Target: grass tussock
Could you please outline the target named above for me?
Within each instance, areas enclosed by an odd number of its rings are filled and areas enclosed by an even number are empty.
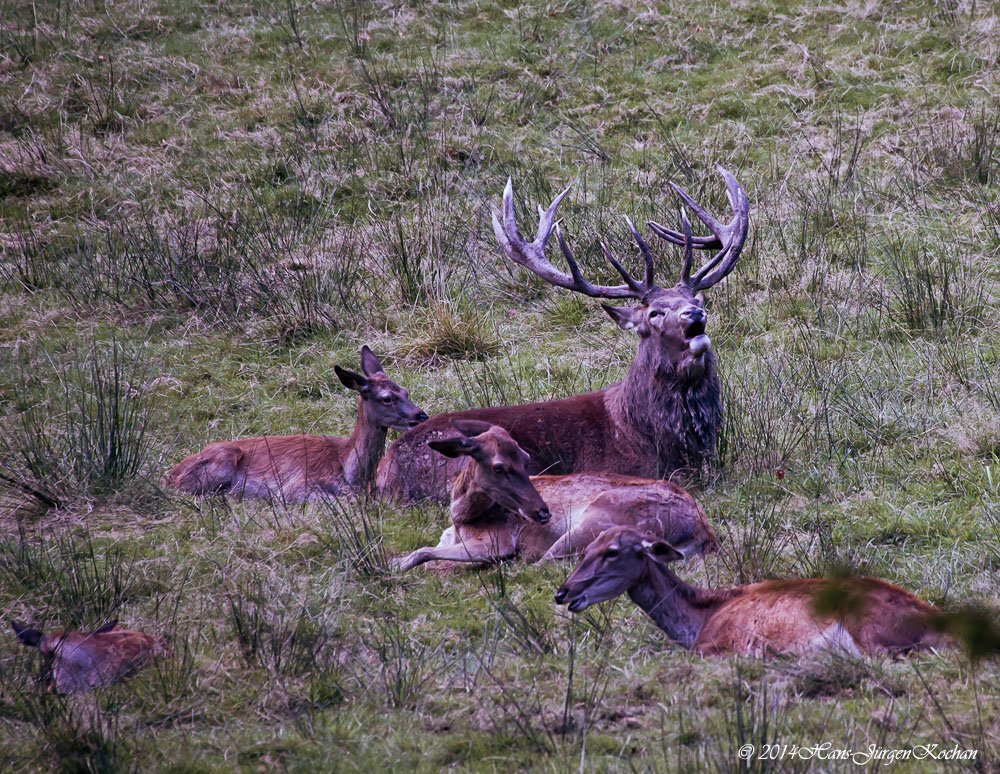
[[[429,309],[417,327],[422,333],[401,351],[401,355],[408,360],[424,366],[436,366],[447,360],[482,360],[496,355],[500,348],[498,341],[491,335],[483,318],[474,314],[470,311],[447,304],[441,304]]]

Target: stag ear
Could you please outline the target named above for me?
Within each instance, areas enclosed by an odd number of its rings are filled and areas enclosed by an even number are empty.
[[[491,423],[479,420],[457,419],[452,419],[450,424],[467,438],[472,438],[489,431],[493,426]]]
[[[654,540],[644,539],[641,544],[645,554],[655,561],[662,564],[680,560],[684,558],[682,553],[675,548],[669,543],[663,540]]]
[[[648,335],[648,329],[645,325],[643,311],[644,307],[614,307],[601,303],[602,307],[621,329],[626,331],[635,330],[641,335]]]
[[[18,637],[25,646],[38,648],[43,638],[43,633],[38,630],[29,628],[12,620],[12,627]]]
[[[363,373],[369,377],[377,375],[384,375],[383,367],[380,361],[366,344],[361,348],[361,365]]]
[[[705,302],[704,292],[700,291],[695,294],[695,299],[703,306]]]
[[[478,443],[466,438],[427,441],[427,444],[430,448],[450,458],[457,458],[463,456],[471,456],[475,458],[482,456],[482,450]]]
[[[369,381],[362,375],[335,365],[334,368],[337,375],[343,385],[349,389],[362,393],[369,389]]]

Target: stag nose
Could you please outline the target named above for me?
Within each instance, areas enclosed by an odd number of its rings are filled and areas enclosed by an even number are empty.
[[[562,588],[558,589],[555,595],[555,602],[558,604],[563,604],[566,602],[569,592],[565,587],[560,587]]]
[[[423,411],[420,411],[416,418],[415,418],[418,423],[421,423],[428,420],[429,416]]]
[[[680,313],[681,318],[689,322],[695,322],[704,321],[706,318],[706,314],[702,308],[694,306],[689,306]]]
[[[551,518],[551,514],[548,507],[543,507],[535,512],[535,518],[538,523],[543,524],[547,523]]]

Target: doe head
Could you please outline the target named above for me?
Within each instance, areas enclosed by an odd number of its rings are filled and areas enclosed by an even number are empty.
[[[524,518],[544,525],[551,517],[551,513],[532,483],[527,472],[530,457],[503,428],[483,421],[452,419],[451,424],[462,436],[454,439],[429,441],[428,446],[443,455],[454,458],[465,456],[471,457],[472,473],[477,487],[503,508],[517,513]]]
[[[597,603],[613,599],[626,592],[642,580],[648,572],[650,562],[662,564],[683,559],[682,553],[665,541],[640,532],[630,527],[614,527],[600,534],[586,549],[582,560],[555,594],[555,601],[559,604],[567,604],[571,612],[579,612]]]
[[[404,430],[415,426],[428,419],[428,415],[419,407],[410,400],[408,391],[386,376],[381,363],[366,344],[361,351],[361,364],[363,375],[336,365],[333,369],[344,386],[359,393],[362,410],[380,428]]]

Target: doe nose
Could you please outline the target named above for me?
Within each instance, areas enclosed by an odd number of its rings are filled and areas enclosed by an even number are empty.
[[[421,411],[417,416],[416,418],[417,422],[423,422],[427,420],[428,420],[429,416],[423,411]]]
[[[565,587],[558,589],[555,595],[555,600],[557,604],[563,604],[567,599],[569,592]]]
[[[535,516],[538,523],[543,524],[547,523],[551,518],[551,513],[547,507],[537,510]]]

